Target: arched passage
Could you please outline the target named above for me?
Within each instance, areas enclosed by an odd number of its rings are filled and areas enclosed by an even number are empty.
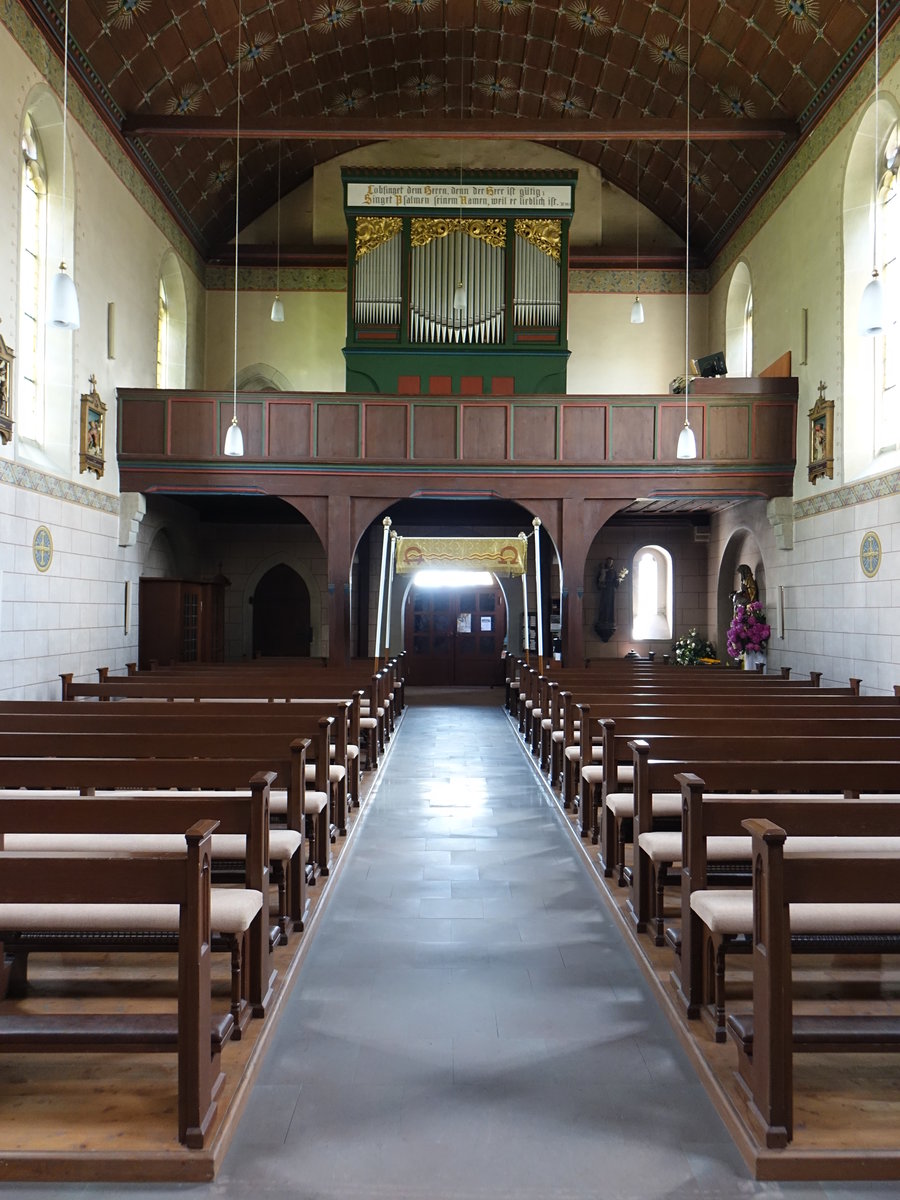
[[[280,563],[268,571],[258,582],[253,598],[252,647],[254,657],[309,657],[312,638],[309,591],[301,576],[285,563]]]
[[[499,582],[492,574],[476,572],[421,572],[438,578],[426,580],[415,577],[407,593],[404,609],[404,649],[407,654],[407,679],[414,685],[492,686],[502,682],[501,652],[505,641],[507,622],[505,597]]]

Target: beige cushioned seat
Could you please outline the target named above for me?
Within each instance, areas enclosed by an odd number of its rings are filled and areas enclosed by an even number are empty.
[[[592,785],[602,785],[604,767],[600,765],[589,765],[582,769],[583,780]],[[617,784],[633,783],[634,773],[633,765],[620,763],[617,767]]]
[[[156,854],[165,853],[183,853],[185,849],[184,835],[166,834],[11,834],[3,836],[3,845],[6,850],[27,851],[46,853],[87,852],[121,852],[136,851]],[[269,854],[272,861],[289,860],[297,851],[303,839],[298,831],[277,828],[269,831]],[[212,854],[214,859],[242,860],[246,855],[246,837],[241,834],[212,834]]]
[[[329,782],[340,782],[345,778],[346,770],[344,766],[337,764],[330,764],[329,769]],[[306,766],[306,783],[314,783],[316,780],[316,767],[314,763],[308,763]]]
[[[177,932],[179,925],[179,906],[170,904],[93,904],[9,903],[0,905],[0,928],[19,931],[44,930],[58,932],[93,930],[133,932]],[[211,889],[211,928],[214,933],[234,934],[243,933],[251,924],[262,907],[262,893],[257,890],[215,887]]]
[[[322,811],[329,803],[329,798],[327,793],[306,788],[304,798],[304,815],[314,815]],[[287,793],[285,789],[271,789],[270,794],[270,812],[282,816],[287,814]]]
[[[682,798],[680,792],[659,792],[652,794],[652,814],[656,817],[680,817],[682,812]],[[634,816],[634,795],[630,792],[611,792],[606,795],[606,807],[617,820]]]
[[[837,903],[833,904],[791,904],[791,928],[794,933],[896,933],[900,928],[900,904]],[[690,907],[713,934],[723,935],[751,934],[752,930],[753,904],[751,890],[709,889],[693,893]]]

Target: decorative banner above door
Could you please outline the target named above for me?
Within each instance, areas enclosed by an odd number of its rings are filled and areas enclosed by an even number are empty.
[[[423,538],[397,537],[395,568],[398,574],[407,574],[423,569],[478,569],[504,576],[517,577],[525,574],[527,563],[527,538],[524,533],[512,538],[486,537],[456,538],[427,537]]]

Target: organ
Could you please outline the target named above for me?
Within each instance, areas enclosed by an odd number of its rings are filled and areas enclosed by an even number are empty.
[[[348,232],[348,328],[345,348],[347,391],[418,394],[497,394],[564,393],[568,352],[565,329],[566,315],[568,228],[573,211],[576,173],[552,171],[416,171],[346,168],[342,172]]]

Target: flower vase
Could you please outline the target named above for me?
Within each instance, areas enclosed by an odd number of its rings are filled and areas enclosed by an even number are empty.
[[[758,664],[761,664],[764,672],[767,660],[767,656],[765,651],[754,651],[749,649],[744,651],[744,671],[756,671]]]

